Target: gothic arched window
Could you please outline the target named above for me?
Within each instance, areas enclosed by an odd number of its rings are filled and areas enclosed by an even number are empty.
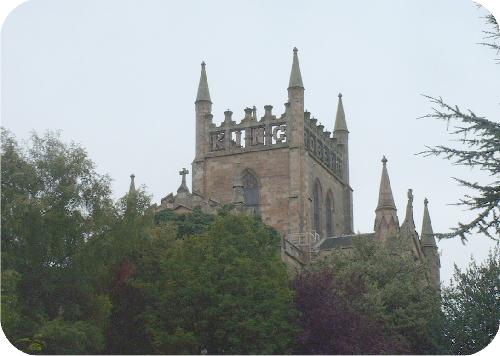
[[[322,193],[322,189],[319,180],[316,180],[313,190],[313,202],[314,210],[313,214],[314,220],[314,229],[321,237],[322,233],[321,219]]]
[[[326,234],[327,237],[332,237],[333,235],[333,199],[331,191],[328,191],[326,198],[325,209]]]
[[[242,177],[244,194],[245,204],[248,206],[258,208],[260,201],[259,188],[259,184],[256,176],[248,170],[245,170]]]

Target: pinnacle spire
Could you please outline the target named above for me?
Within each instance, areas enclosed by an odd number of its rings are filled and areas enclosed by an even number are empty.
[[[386,165],[387,161],[386,157],[384,155],[382,159],[383,166],[381,179],[380,183],[379,194],[378,204],[376,210],[385,209],[391,209],[396,210],[389,178]]]
[[[292,66],[289,83],[289,88],[297,87],[304,88],[303,85],[299,64],[298,54],[297,56],[298,49],[294,46],[293,53],[293,61]]]
[[[207,101],[211,102],[206,71],[205,68],[206,65],[204,61],[201,64],[201,72],[196,101],[196,102],[201,101]]]
[[[335,123],[334,127],[334,131],[348,131],[346,123],[345,116],[342,99],[342,95],[340,92],[338,95],[338,104]]]
[[[413,217],[413,196],[412,189],[408,189],[408,200],[407,204],[405,220],[404,220],[403,224],[408,224],[414,229],[415,229],[415,225]]]
[[[424,211],[422,227],[421,234],[421,242],[423,246],[436,246],[436,242],[435,240],[431,222],[430,215],[428,209],[428,201],[426,197],[424,200]]]
[[[128,194],[126,196],[126,205],[125,216],[130,216],[134,215],[137,211],[137,193],[134,180],[135,176],[134,174],[131,174],[130,177],[131,180]]]
[[[135,175],[133,174],[131,174],[130,177],[131,180],[129,190],[129,194],[134,193],[136,192],[134,179],[135,177]]]

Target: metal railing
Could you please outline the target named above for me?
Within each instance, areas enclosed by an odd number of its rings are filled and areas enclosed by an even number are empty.
[[[294,257],[298,259],[303,263],[306,264],[310,262],[318,255],[319,251],[319,243],[321,240],[320,236],[315,230],[310,232],[294,233],[287,234],[284,238],[284,246],[285,252]]]

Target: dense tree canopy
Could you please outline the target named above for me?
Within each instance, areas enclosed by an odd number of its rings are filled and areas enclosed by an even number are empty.
[[[491,251],[488,259],[479,266],[473,258],[465,272],[460,271],[455,265],[455,271],[451,285],[443,289],[443,309],[445,316],[445,336],[448,343],[448,350],[453,354],[472,354],[478,352],[488,345],[498,332],[500,321],[500,247],[498,246]]]
[[[408,353],[409,349],[406,343],[399,340],[397,335],[385,330],[385,325],[371,316],[362,313],[351,304],[348,298],[352,298],[352,294],[360,293],[363,286],[359,285],[354,289],[349,291],[347,296],[343,291],[345,287],[332,270],[325,268],[318,270],[311,270],[297,276],[294,284],[297,293],[296,300],[297,309],[301,312],[300,322],[303,331],[297,341],[297,353],[302,354],[383,354]]]
[[[441,318],[438,294],[429,282],[425,265],[415,260],[404,242],[395,238],[385,246],[370,240],[359,240],[355,242],[353,249],[337,251],[327,258],[319,261],[313,267],[313,276],[320,277],[321,283],[299,279],[299,309],[303,314],[302,324],[304,331],[302,338],[306,345],[320,345],[322,353],[442,353],[440,338]],[[326,321],[321,319],[320,315],[335,315],[346,322],[338,324],[332,320]],[[319,303],[308,299],[320,293]],[[320,351],[313,348],[302,352],[313,353]],[[351,329],[347,331],[342,329],[347,326]],[[330,338],[330,334],[334,334],[336,338]]]
[[[277,232],[258,219],[234,213],[227,205],[216,215],[206,215],[199,209],[181,215],[168,211],[157,212],[144,188],[133,190],[115,202],[111,199],[109,177],[98,174],[82,147],[63,143],[56,134],[33,135],[27,147],[21,147],[12,135],[3,130],[1,151],[2,201],[2,259],[1,322],[6,336],[18,348],[31,354],[106,354],[253,353],[257,354],[290,353],[320,354],[329,353],[469,353],[487,344],[498,327],[498,251],[491,257],[488,266],[474,267],[459,276],[455,285],[445,290],[441,314],[438,294],[429,286],[425,266],[414,259],[403,242],[395,240],[386,246],[360,240],[349,252],[337,251],[291,279],[280,257],[280,238]]]
[[[284,266],[279,257],[279,239],[276,232],[253,219],[242,216],[227,215],[218,217],[205,233],[200,236],[190,236],[175,242],[160,261],[159,272],[162,278],[152,281],[151,290],[159,303],[144,316],[150,325],[156,325],[151,331],[152,342],[155,346],[155,352],[166,353],[199,353],[203,348],[209,353],[288,353],[294,336],[295,311],[291,302],[293,297]]]
[[[34,133],[28,147],[20,147],[12,135],[3,130],[2,135],[1,199],[2,279],[8,282],[8,302],[10,306],[6,306],[2,295],[2,324],[6,324],[5,332],[14,345],[31,351],[63,352],[67,350],[47,342],[58,330],[66,328],[65,339],[76,335],[83,340],[77,345],[89,344],[98,348],[102,340],[95,336],[100,333],[101,326],[88,320],[102,307],[94,297],[94,291],[76,265],[78,251],[91,239],[97,239],[109,230],[115,214],[110,196],[109,178],[98,174],[82,148],[73,144],[65,146],[54,133],[40,137]],[[8,320],[4,320],[4,313]]]
[[[203,349],[213,353],[285,353],[290,351],[294,340],[296,313],[292,302],[293,292],[279,254],[279,236],[275,231],[253,218],[232,215],[227,206],[218,217],[206,215],[196,208],[191,214],[177,215],[170,212],[155,213],[149,198],[143,189],[132,191],[114,204],[110,197],[109,178],[98,174],[82,147],[64,144],[56,134],[33,135],[27,148],[20,147],[10,132],[2,131],[2,326],[9,340],[17,347],[29,353],[71,354],[76,353],[142,354],[149,353],[200,353]]]

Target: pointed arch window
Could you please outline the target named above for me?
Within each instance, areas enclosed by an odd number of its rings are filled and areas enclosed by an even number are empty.
[[[248,206],[258,208],[260,203],[260,199],[259,184],[256,175],[249,171],[250,170],[245,170],[242,177],[245,203]]]
[[[328,191],[326,198],[325,207],[325,212],[326,232],[326,236],[328,237],[332,237],[333,235],[333,197],[331,191]]]
[[[313,190],[313,206],[314,230],[315,230],[317,234],[322,235],[321,207],[322,207],[322,189],[319,180],[316,180]]]

